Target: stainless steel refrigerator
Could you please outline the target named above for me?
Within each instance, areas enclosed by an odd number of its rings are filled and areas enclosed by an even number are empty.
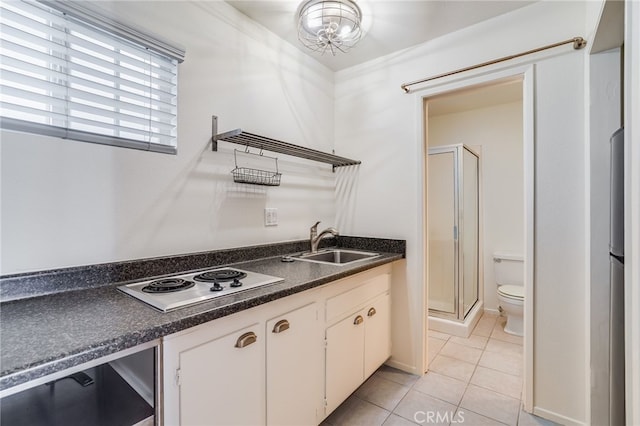
[[[611,137],[611,177],[610,210],[611,215],[610,228],[610,337],[609,345],[610,365],[610,398],[609,402],[610,426],[625,425],[625,352],[624,329],[624,147],[623,128],[619,128]]]

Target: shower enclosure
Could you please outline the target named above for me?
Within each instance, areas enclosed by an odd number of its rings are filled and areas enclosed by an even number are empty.
[[[463,322],[478,300],[479,280],[479,156],[464,144],[430,148],[428,152],[428,203],[429,288],[428,299],[430,317],[442,318]]]

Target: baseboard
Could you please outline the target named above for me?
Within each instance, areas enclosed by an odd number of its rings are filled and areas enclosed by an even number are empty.
[[[534,407],[533,412],[534,415],[544,418],[566,426],[585,426],[586,423],[564,416],[548,410],[543,409],[539,407]]]
[[[500,316],[501,314],[501,312],[497,309],[490,309],[486,308],[485,307],[484,312]]]
[[[404,363],[398,362],[392,359],[388,359],[384,364],[390,367],[403,371],[407,373],[416,375],[421,376],[425,373],[424,372],[420,372],[415,366],[406,364]]]

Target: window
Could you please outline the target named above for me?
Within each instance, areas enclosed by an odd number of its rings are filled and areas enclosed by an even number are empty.
[[[176,153],[177,106],[177,65],[183,59],[184,51],[142,34],[71,2],[23,1],[2,1],[0,11],[1,35],[0,60],[0,128],[48,135],[83,141],[168,153]]]

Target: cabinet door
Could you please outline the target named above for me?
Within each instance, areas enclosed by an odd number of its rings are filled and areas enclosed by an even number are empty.
[[[318,425],[318,411],[322,408],[323,388],[323,335],[320,326],[318,304],[313,303],[275,318],[266,323],[267,403],[267,425]]]
[[[390,294],[384,294],[373,301],[366,310],[365,325],[364,373],[365,379],[375,372],[389,357],[391,353],[390,324]]]
[[[180,426],[220,425],[261,425],[265,424],[264,381],[264,340],[256,324],[181,352],[179,356],[179,382]]]
[[[364,351],[364,343],[365,327],[363,314],[367,315],[365,310],[354,314],[335,324],[326,330],[326,339],[327,343],[326,354],[326,412],[330,413],[348,397],[363,381]]]

